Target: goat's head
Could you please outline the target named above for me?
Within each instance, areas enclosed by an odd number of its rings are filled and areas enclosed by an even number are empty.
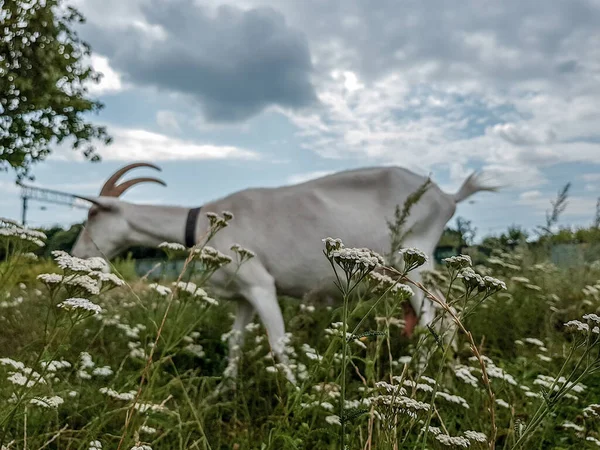
[[[160,171],[160,167],[147,163],[132,163],[118,170],[108,179],[102,188],[98,197],[77,196],[78,198],[89,201],[92,205],[88,213],[88,217],[71,251],[72,255],[81,258],[87,258],[96,256],[110,259],[130,245],[131,227],[125,214],[128,203],[120,200],[119,196],[132,186],[144,182],[152,182],[167,185],[162,181],[155,178],[144,177],[136,178],[117,184],[117,182],[125,173],[134,168],[143,166],[153,168]]]

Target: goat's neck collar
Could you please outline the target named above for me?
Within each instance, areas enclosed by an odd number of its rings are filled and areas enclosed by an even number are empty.
[[[197,221],[199,214],[201,210],[201,207],[197,207],[189,209],[186,221],[184,235],[184,242],[185,246],[189,248],[193,247],[196,243],[196,237]]]

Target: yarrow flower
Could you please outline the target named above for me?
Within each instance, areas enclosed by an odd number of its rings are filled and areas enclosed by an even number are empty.
[[[232,220],[234,216],[231,212],[227,211],[222,212],[223,218],[217,214],[213,212],[207,212],[206,215],[209,220],[210,228],[213,234],[220,230],[220,229],[225,228],[228,224],[229,220]]]
[[[152,283],[148,285],[151,289],[155,290],[158,294],[165,297],[171,294],[172,292],[170,288],[156,283]]]
[[[449,402],[457,404],[467,409],[469,409],[470,408],[468,402],[463,398],[459,396],[450,394],[442,391],[437,391],[436,393],[436,397],[440,397],[444,399]]]
[[[158,248],[175,251],[184,251],[187,249],[186,248],[183,244],[171,242],[163,242],[158,245]]]
[[[232,262],[232,258],[210,246],[206,246],[194,250],[194,255],[210,270],[216,270],[224,265],[228,264]]]
[[[452,436],[440,433],[435,436],[434,438],[444,445],[448,446],[452,446],[468,448],[471,443],[466,437],[458,436]]]
[[[66,271],[88,273],[92,271],[103,271],[106,267],[106,261],[99,257],[94,257],[87,259],[78,258],[70,255],[66,252],[61,250],[53,250],[51,253],[59,267]]]
[[[53,273],[45,273],[37,276],[37,279],[48,285],[52,285],[61,283],[63,280],[63,276],[59,274]]]
[[[460,278],[468,291],[478,290],[479,291],[483,291],[485,288],[485,283],[482,277],[478,274],[471,268],[467,267],[460,272],[457,276],[457,278]]]
[[[484,284],[488,294],[491,294],[500,290],[506,290],[507,288],[506,284],[502,281],[498,279],[494,278],[490,276],[484,276],[483,279]]]
[[[109,366],[105,366],[101,367],[93,368],[92,375],[105,377],[113,374],[113,369]]]
[[[97,295],[101,292],[97,281],[92,278],[88,275],[81,275],[79,276],[71,277],[67,277],[64,281],[65,285],[71,286],[75,288],[80,288],[84,290],[91,295]]]
[[[240,256],[240,261],[248,260],[256,256],[254,252],[250,250],[245,248],[238,244],[234,244],[230,247],[230,249]]]
[[[443,260],[449,268],[455,270],[460,270],[472,266],[472,261],[469,255],[464,255],[460,255],[451,257],[443,259]]]
[[[56,409],[60,405],[64,403],[64,400],[59,396],[54,396],[52,397],[35,397],[30,400],[30,403],[36,405],[48,408]]]
[[[71,365],[68,361],[62,360],[54,360],[50,361],[43,361],[39,364],[49,372],[55,372],[58,370],[71,367]]]
[[[89,446],[88,450],[102,450],[102,445],[100,441],[96,440],[89,442]]]
[[[483,433],[469,430],[464,432],[464,436],[470,440],[476,442],[483,443],[487,441],[487,436]]]
[[[18,224],[7,219],[0,219],[0,237],[15,238],[23,241],[30,242],[39,247],[43,247],[46,245],[43,241],[47,239],[46,235],[42,232],[19,226]]]
[[[111,388],[103,387],[98,391],[112,398],[125,401],[130,401],[134,399],[138,391],[132,390],[125,393],[120,393]]]
[[[100,271],[91,271],[89,274],[90,277],[95,278],[101,283],[107,283],[111,287],[115,287],[122,286],[126,283],[113,273],[107,273]]]
[[[404,272],[407,273],[425,264],[429,260],[426,254],[420,250],[415,248],[404,248],[398,252],[403,258],[405,266]]]
[[[600,405],[598,404],[590,404],[590,405],[584,408],[583,411],[584,415],[586,418],[590,418],[599,419],[600,417]]]
[[[92,302],[87,299],[81,298],[70,298],[62,302],[57,305],[59,307],[68,310],[80,310],[90,312],[97,314],[101,312],[102,308],[98,305]]]
[[[177,287],[180,291],[186,292],[196,298],[198,298],[207,303],[211,305],[217,305],[218,303],[216,300],[208,296],[208,295],[204,289],[197,287],[195,283],[191,282],[174,282],[173,285]]]
[[[139,442],[129,450],[152,450],[152,447],[148,445],[143,444]]]
[[[372,271],[377,267],[385,263],[383,257],[367,248],[346,248],[340,239],[324,238],[325,248],[324,253],[331,263],[337,264],[344,272],[348,280],[355,277],[361,279]]]
[[[325,418],[326,422],[331,425],[336,425],[341,426],[341,422],[339,416],[335,415],[330,415]]]
[[[376,272],[371,272],[369,276],[374,285],[373,290],[378,293],[389,292],[394,298],[395,296],[400,302],[409,299],[415,294],[409,285],[398,282],[387,275]]]

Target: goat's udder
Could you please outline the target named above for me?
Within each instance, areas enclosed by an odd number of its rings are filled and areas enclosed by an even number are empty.
[[[403,304],[403,309],[405,325],[404,329],[402,332],[403,336],[411,337],[418,322],[418,318],[412,305],[406,300]]]

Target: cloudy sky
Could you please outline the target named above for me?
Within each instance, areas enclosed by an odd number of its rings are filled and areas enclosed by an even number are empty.
[[[96,194],[106,177],[125,163],[142,160],[158,162],[168,186],[141,185],[124,194],[124,200],[195,206],[249,186],[277,186],[301,181],[335,171],[363,166],[400,165],[431,176],[443,189],[454,192],[471,170],[485,170],[494,181],[506,186],[500,194],[481,193],[459,207],[457,214],[472,220],[481,235],[499,233],[515,222],[529,228],[542,223],[551,200],[566,182],[572,182],[571,198],[561,224],[588,225],[593,219],[600,186],[600,0],[519,1],[466,0],[449,6],[443,0],[376,0],[240,0],[225,2],[218,0],[78,0],[73,2],[88,19],[79,32],[93,47],[92,65],[105,74],[101,83],[90,90],[107,106],[93,121],[106,125],[115,142],[98,150],[104,161],[98,164],[87,163],[74,151],[60,148],[52,158],[34,168],[35,185],[84,194]],[[32,203],[31,225],[67,224],[82,220],[86,211]],[[0,173],[0,213],[20,217],[20,200],[11,175]],[[135,175],[154,174],[151,170],[138,169]]]

